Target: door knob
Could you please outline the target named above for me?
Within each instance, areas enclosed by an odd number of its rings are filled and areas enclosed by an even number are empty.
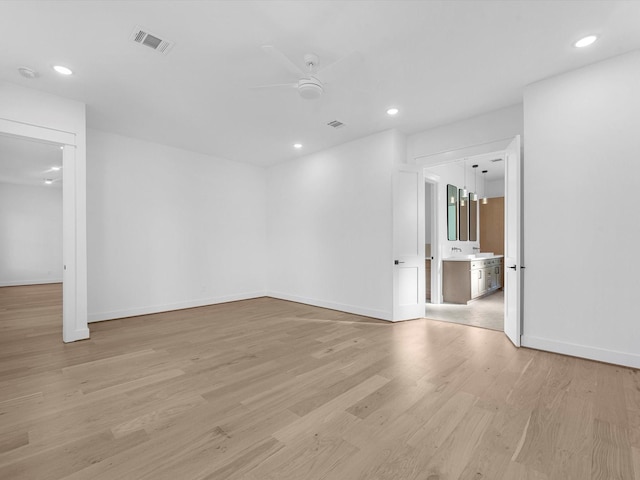
[[[514,270],[516,270],[517,266],[515,265],[507,267]]]
[[[403,261],[395,260],[394,263],[396,265],[403,263],[406,263]]]

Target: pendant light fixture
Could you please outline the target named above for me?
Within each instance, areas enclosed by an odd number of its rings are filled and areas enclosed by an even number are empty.
[[[485,205],[488,203],[488,199],[486,195],[486,175],[485,175],[488,171],[489,170],[484,170],[482,171],[483,177],[483,193],[484,195],[482,199],[481,200],[481,204]]]
[[[472,201],[476,201],[478,200],[477,187],[477,172],[478,164],[475,164],[471,166],[474,170],[474,192],[470,194],[470,200]]]

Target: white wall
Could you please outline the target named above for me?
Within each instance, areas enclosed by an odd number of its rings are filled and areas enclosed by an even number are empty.
[[[402,162],[403,151],[396,132],[387,131],[271,167],[268,171],[268,197],[269,295],[310,304],[387,319],[392,319],[392,173],[394,163]]]
[[[502,179],[487,181],[485,183],[485,190],[483,190],[488,198],[505,197],[505,180],[503,177]]]
[[[222,159],[90,129],[88,133],[88,232],[89,254],[89,320],[93,321],[209,304],[264,295],[266,280],[266,178],[264,169]]]
[[[44,283],[62,282],[62,189],[46,186],[41,187],[0,183],[0,286],[25,285]]]
[[[413,134],[407,137],[407,163],[414,163],[419,162],[426,165],[442,162],[442,157],[431,162],[429,158],[435,154],[478,145],[488,147],[490,143],[500,140],[510,140],[517,135],[523,135],[524,131],[523,122],[523,104],[518,104],[465,120]],[[491,148],[486,149],[480,148],[475,150],[471,149],[462,155],[458,154],[452,156],[452,159],[492,151]],[[492,150],[505,149],[498,147]]]
[[[526,88],[524,97],[526,133],[524,183],[525,294],[523,345],[615,363],[640,367],[640,331],[637,296],[640,261],[636,246],[640,233],[637,209],[640,141],[640,52],[634,52],[536,83]]]

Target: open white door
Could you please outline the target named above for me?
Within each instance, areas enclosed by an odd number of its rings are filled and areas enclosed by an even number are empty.
[[[521,343],[521,309],[522,281],[521,218],[521,179],[520,136],[517,136],[509,145],[505,151],[505,245],[504,272],[505,309],[504,328],[505,333],[514,344],[519,347]]]
[[[404,165],[395,169],[393,187],[393,250],[394,255],[393,276],[393,321],[424,317],[425,309],[425,270],[424,237],[425,233],[424,222],[424,181],[423,168],[416,165]]]

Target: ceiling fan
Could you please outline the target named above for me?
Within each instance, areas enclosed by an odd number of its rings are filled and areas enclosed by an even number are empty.
[[[328,67],[332,67],[344,59],[341,59],[321,69],[319,67],[319,59],[317,55],[312,53],[308,53],[304,55],[304,63],[306,67],[306,71],[299,67],[284,54],[272,45],[265,45],[260,48],[290,72],[298,77],[297,82],[252,87],[253,89],[274,88],[287,88],[296,89],[302,98],[311,100],[320,98],[324,91],[324,84],[319,75],[327,71]]]

